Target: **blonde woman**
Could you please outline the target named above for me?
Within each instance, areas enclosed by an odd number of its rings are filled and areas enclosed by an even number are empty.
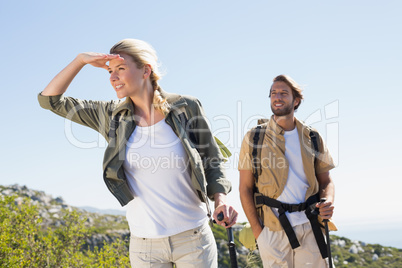
[[[42,107],[68,119],[92,128],[102,134],[108,142],[103,164],[103,174],[106,185],[122,206],[127,206],[127,219],[131,230],[130,249],[130,260],[133,267],[181,267],[217,267],[217,253],[216,244],[211,230],[208,225],[208,219],[211,214],[208,203],[208,198],[214,200],[215,208],[212,216],[220,225],[230,227],[236,222],[237,212],[230,206],[226,204],[226,195],[231,189],[231,183],[226,179],[222,164],[223,158],[207,124],[201,104],[196,98],[164,92],[158,84],[160,77],[155,50],[147,43],[134,39],[124,39],[112,47],[109,54],[95,53],[81,53],[64,69],[60,72],[38,96],[39,102]],[[120,100],[108,102],[80,100],[63,95],[78,72],[87,64],[109,71],[111,84]],[[221,211],[225,218],[219,222],[217,216]]]

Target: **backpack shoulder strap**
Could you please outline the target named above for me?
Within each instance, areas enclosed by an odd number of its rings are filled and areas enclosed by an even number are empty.
[[[318,132],[314,130],[310,127],[309,128],[310,131],[309,134],[311,140],[313,153],[314,155],[314,162],[316,165],[317,158],[320,151],[319,152],[319,147],[318,142],[319,136]]]
[[[118,114],[114,115],[112,119],[111,119],[109,131],[108,135],[109,139],[114,138],[116,138],[116,129],[118,128],[120,119],[121,117],[121,113],[116,113]]]
[[[252,158],[251,160],[252,164],[252,172],[255,179],[256,183],[258,182],[258,178],[262,171],[261,166],[261,150],[263,146],[263,142],[267,124],[261,124],[251,130],[249,139],[250,143],[250,150]]]
[[[187,134],[191,142],[196,145],[198,144],[198,141],[194,133],[195,132],[191,130],[191,125],[188,124],[189,120],[188,119],[188,114],[185,107],[183,105],[182,107],[176,108],[173,110],[173,114],[178,118],[181,125]]]

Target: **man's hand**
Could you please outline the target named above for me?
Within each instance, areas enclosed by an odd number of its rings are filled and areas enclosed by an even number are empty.
[[[316,207],[319,208],[319,213],[322,219],[328,219],[332,218],[333,213],[334,209],[334,207],[331,201],[326,201],[324,202],[320,202],[316,204]]]
[[[323,173],[317,174],[317,178],[319,183],[320,195],[320,199],[324,198],[327,200],[324,202],[317,203],[316,207],[319,208],[321,219],[329,219],[333,216],[334,208],[334,204],[333,206],[335,193],[334,184],[328,171]]]

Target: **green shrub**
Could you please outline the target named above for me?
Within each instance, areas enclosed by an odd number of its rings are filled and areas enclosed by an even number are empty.
[[[127,242],[122,242],[118,241],[114,243],[106,245],[101,249],[97,249],[93,252],[89,250],[83,250],[82,247],[85,242],[85,238],[91,235],[92,230],[84,226],[85,219],[77,211],[66,212],[62,220],[62,225],[56,228],[50,228],[44,229],[36,206],[31,204],[29,199],[24,199],[20,204],[16,204],[16,196],[0,198],[0,267],[41,267],[130,267],[129,262],[127,246]]]

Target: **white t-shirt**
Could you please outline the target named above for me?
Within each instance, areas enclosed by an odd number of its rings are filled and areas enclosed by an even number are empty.
[[[303,203],[305,199],[306,192],[309,186],[304,170],[302,160],[300,143],[297,128],[293,129],[295,130],[289,131],[285,131],[284,138],[285,136],[285,156],[289,163],[289,170],[288,175],[287,182],[283,191],[277,199],[278,200],[284,203],[295,204]],[[308,218],[306,216],[304,211],[299,212],[291,212],[293,213],[285,212],[292,226],[299,225],[308,222]],[[274,209],[274,213],[278,216],[277,209]]]
[[[164,119],[150,127],[141,127],[137,126],[128,141],[126,147],[126,158],[123,165],[129,184],[135,198],[128,203],[126,215],[131,232],[134,236],[146,238],[157,238],[170,236],[202,225],[207,219],[207,214],[204,205],[197,196],[192,186],[191,179],[188,168],[189,162],[187,154],[179,139]]]

